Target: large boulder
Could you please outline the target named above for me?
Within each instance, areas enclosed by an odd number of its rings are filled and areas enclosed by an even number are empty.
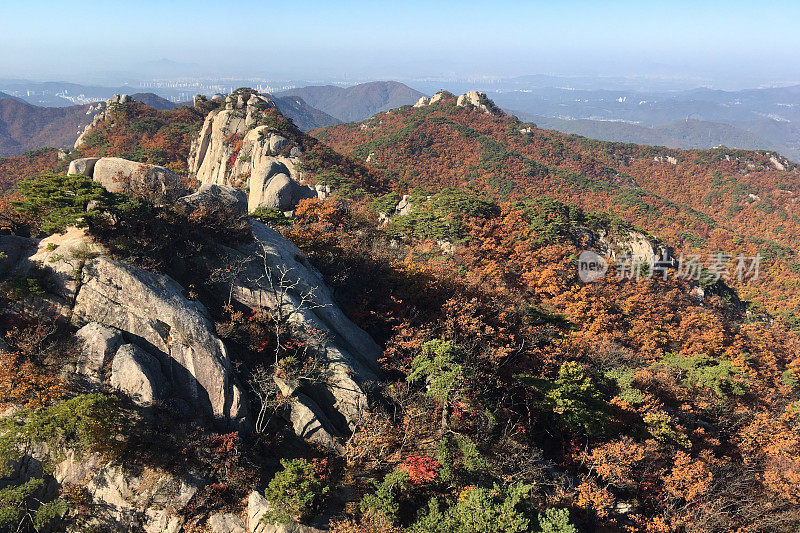
[[[105,367],[123,343],[122,331],[92,321],[79,329],[75,335],[80,345],[80,350],[76,367],[76,374],[81,382],[91,388],[100,388],[105,381]]]
[[[256,221],[251,221],[253,241],[228,250],[220,267],[236,265],[234,278],[220,283],[220,290],[228,290],[234,301],[250,309],[280,309],[296,327],[299,335],[307,335],[308,331],[319,332],[306,340],[324,355],[325,383],[294,388],[289,392],[295,403],[288,414],[289,420],[301,434],[323,444],[330,444],[335,436],[348,434],[356,426],[367,407],[367,399],[361,385],[376,379],[380,349],[371,337],[348,319],[338,306],[319,272],[312,267],[300,250],[276,231]],[[274,290],[282,283],[286,290]],[[276,284],[270,283],[270,277]]]
[[[91,158],[82,158],[76,159],[70,162],[67,174],[71,175],[75,174],[79,174],[92,177],[95,164],[100,158],[89,157]]]
[[[251,180],[248,207],[251,212],[259,207],[275,208],[281,211],[290,211],[303,199],[309,199],[318,197],[316,191],[310,187],[298,183],[283,172],[272,176],[265,183],[256,178]]]
[[[171,171],[164,167],[131,161],[116,157],[105,157],[96,161],[92,175],[94,181],[98,182],[111,192],[126,193],[159,201],[171,202],[186,194],[185,187],[181,179]]]
[[[241,390],[235,382],[227,351],[222,341],[216,336],[207,310],[199,303],[186,299],[181,286],[171,278],[145,271],[124,263],[101,256],[85,262],[81,272],[81,284],[74,299],[72,322],[80,326],[92,322],[104,324],[123,331],[151,354],[160,359],[161,366],[174,392],[195,407],[197,413],[212,417],[223,426],[230,427],[237,425],[246,415],[246,407]]]
[[[243,191],[231,186],[221,186],[209,183],[205,183],[195,192],[179,199],[179,202],[194,209],[198,209],[202,208],[212,212],[228,212],[238,214],[242,216],[247,215],[248,209],[248,202],[247,197]]]
[[[168,388],[166,381],[160,369],[160,364],[157,359],[138,346],[131,344],[125,344],[118,349],[112,363],[110,383],[112,387],[122,392],[139,405],[148,406],[165,398]]]

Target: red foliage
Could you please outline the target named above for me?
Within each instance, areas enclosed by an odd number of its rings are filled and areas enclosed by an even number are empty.
[[[215,453],[221,456],[228,455],[236,451],[239,443],[239,436],[237,431],[225,434],[212,434],[209,438],[209,445]]]
[[[431,482],[436,479],[440,465],[438,461],[430,457],[422,455],[411,455],[406,458],[404,463],[400,467],[408,472],[410,482],[415,485],[419,485]]]
[[[322,480],[326,480],[329,475],[329,466],[327,458],[314,458],[310,461],[314,468],[314,472],[317,477]]]

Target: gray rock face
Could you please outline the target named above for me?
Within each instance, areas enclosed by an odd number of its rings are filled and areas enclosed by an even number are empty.
[[[240,388],[234,381],[227,352],[223,343],[215,334],[206,310],[198,303],[186,299],[182,294],[183,288],[169,277],[157,275],[102,256],[86,262],[82,272],[82,283],[74,301],[71,320],[78,325],[96,322],[122,330],[140,346],[159,359],[165,375],[175,394],[189,402],[198,414],[205,413],[226,427],[234,426],[246,416],[246,407]]]
[[[54,234],[40,241],[35,254],[29,257],[36,265],[45,266],[44,277],[49,291],[63,299],[66,304],[71,303],[78,286],[76,274],[80,269],[85,258],[101,253],[102,249],[87,232],[84,228],[68,227],[64,234]]]
[[[504,114],[484,93],[476,91],[470,91],[461,95],[456,98],[456,107],[473,107],[478,109],[487,114],[495,116],[503,116]],[[425,97],[421,97],[413,107],[423,107],[433,105],[441,101],[447,96],[453,96],[445,91],[441,91],[429,98]]]
[[[332,432],[335,426],[331,423],[318,405],[308,396],[300,392],[296,392],[285,416],[288,422],[291,423],[296,435],[311,442],[336,450],[341,448]]]
[[[243,216],[248,213],[247,199],[246,195],[240,190],[230,186],[222,186],[207,183],[200,186],[200,188],[195,192],[179,199],[179,201],[196,209],[201,206],[214,212],[219,211],[232,211]]]
[[[289,145],[289,141],[285,137],[278,135],[269,135],[269,150],[272,154],[276,154],[283,148]]]
[[[208,525],[211,533],[247,533],[244,522],[239,516],[228,513],[227,514],[217,513],[218,514],[211,515],[208,521]]]
[[[474,107],[489,115],[500,116],[505,114],[489,100],[486,94],[478,91],[470,91],[461,95],[457,99],[456,105],[460,107]]]
[[[654,260],[671,262],[671,252],[668,247],[657,243],[640,231],[629,230],[619,235],[607,235],[602,230],[597,239],[592,239],[593,246],[602,254],[608,255],[614,258],[621,255],[630,257],[631,261],[637,261],[646,263]]]
[[[82,346],[76,368],[76,373],[81,381],[92,388],[100,388],[105,381],[105,367],[123,343],[122,333],[118,330],[92,321],[79,329],[75,335]]]
[[[271,509],[271,504],[258,491],[252,491],[248,498],[247,511],[247,531],[251,533],[323,533],[323,530],[299,524],[295,522],[284,525],[277,525],[265,524],[261,520],[266,512]]]
[[[100,158],[95,164],[92,175],[93,180],[100,183],[111,192],[126,193],[151,198],[157,201],[173,201],[186,193],[185,188],[180,178],[167,168],[158,166],[141,163],[115,157]]]
[[[71,175],[75,174],[79,174],[91,177],[93,174],[94,167],[99,158],[79,158],[81,159],[76,159],[70,162],[67,174]]]
[[[148,406],[165,398],[168,389],[166,381],[160,369],[159,361],[141,348],[132,344],[125,344],[118,349],[112,363],[111,376],[111,386],[130,397],[137,405]]]
[[[57,483],[61,485],[70,484],[81,484],[92,477],[99,468],[101,458],[99,454],[93,453],[80,455],[76,454],[74,450],[69,449],[64,452],[64,459],[55,465],[53,475]]]
[[[379,348],[369,335],[350,321],[336,304],[330,291],[323,281],[321,276],[308,262],[301,251],[277,232],[258,222],[250,221],[255,241],[229,250],[227,260],[242,267],[232,282],[232,296],[235,301],[251,309],[281,309],[297,327],[298,331],[312,329],[323,333],[322,337],[308,338],[325,356],[326,384],[315,387],[305,387],[292,392],[295,401],[288,418],[295,428],[301,430],[313,419],[306,436],[329,445],[335,436],[348,434],[356,425],[367,406],[367,399],[359,383],[376,380]],[[285,272],[284,281],[294,287],[282,295],[282,300],[271,288],[265,274],[265,262],[273,278]]]
[[[0,277],[10,275],[19,274],[29,266],[27,259],[37,248],[37,243],[34,239],[30,239],[13,235],[0,235]]]
[[[335,431],[334,426],[321,409],[310,397],[299,391],[296,384],[290,384],[275,376],[274,380],[282,395],[293,398],[289,405],[288,412],[283,415],[292,426],[297,435],[309,441],[337,450],[341,448],[336,439],[338,435],[334,436],[330,431]]]
[[[300,200],[313,198],[317,197],[316,191],[308,186],[300,185],[286,174],[282,173],[273,176],[259,188],[259,180],[255,179],[251,182],[250,195],[248,201],[248,207],[252,211],[258,207],[266,207],[275,208],[281,211],[289,211],[296,207]]]
[[[401,200],[398,204],[395,209],[395,214],[401,216],[409,214],[412,210],[412,206],[410,200],[410,195],[404,195]]]
[[[302,175],[297,169],[302,150],[290,140],[265,125],[256,126],[264,108],[276,107],[274,102],[266,95],[251,94],[246,98],[240,95],[226,98],[226,108],[215,110],[208,114],[198,135],[192,144],[188,163],[189,169],[201,183],[213,183],[219,185],[234,185],[248,191],[248,207],[251,211],[260,206],[274,207],[286,211],[293,209],[298,200],[309,196],[302,184]],[[269,198],[265,200],[265,193],[271,179],[278,174],[285,174],[295,185],[287,184],[285,177],[273,184],[269,192]],[[241,147],[228,141],[233,135],[241,139]],[[288,150],[289,156],[277,155]],[[280,203],[275,196],[280,191]]]
[[[105,119],[107,107],[107,103],[99,102],[95,110],[93,105],[87,113],[94,113],[92,119],[85,127],[77,139],[73,147],[77,149],[81,147],[92,130],[101,122]]]
[[[246,430],[247,403],[234,375],[226,347],[216,335],[207,310],[202,305],[186,298],[184,288],[167,276],[158,275],[107,257],[105,249],[81,229],[69,228],[65,233],[41,241],[33,254],[20,262],[40,267],[48,287],[47,305],[56,304],[57,311],[83,330],[78,336],[82,349],[76,372],[96,386],[111,382],[144,403],[159,400],[179,418],[211,419],[227,430],[237,428]],[[314,353],[319,355],[321,379],[314,384],[284,385],[284,394],[292,399],[285,415],[300,436],[338,450],[338,439],[353,430],[368,406],[363,384],[377,379],[379,346],[343,314],[321,276],[309,263],[302,252],[277,232],[260,223],[249,220],[254,240],[232,247],[217,245],[215,254],[208,254],[209,268],[229,269],[229,279],[219,280],[212,287],[224,299],[253,310],[281,311],[294,327],[295,334],[306,339]],[[133,344],[157,360],[136,356],[136,349],[129,345],[116,360],[120,345]],[[276,292],[272,282],[282,277],[288,289]],[[169,384],[169,395],[159,386],[164,380]]]
[[[86,486],[92,510],[92,523],[101,526],[101,530],[129,531],[132,525],[139,524],[141,529],[147,533],[176,533],[181,530],[184,520],[179,513],[202,486],[203,481],[189,474],[178,476],[164,472],[148,469],[141,473],[136,474],[126,471],[123,466],[111,463],[101,467],[92,476]]]

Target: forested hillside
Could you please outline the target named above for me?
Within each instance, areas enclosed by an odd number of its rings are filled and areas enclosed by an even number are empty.
[[[800,208],[797,204],[800,176],[797,166],[772,153],[724,149],[704,150],[675,150],[658,147],[598,141],[548,130],[518,122],[514,117],[488,114],[475,109],[454,106],[455,98],[450,95],[437,104],[421,107],[410,107],[379,114],[365,122],[319,130],[315,134],[336,149],[384,170],[396,180],[398,192],[408,192],[420,187],[431,191],[450,186],[471,188],[503,201],[545,196],[591,209],[604,209],[658,235],[679,252],[706,255],[720,251],[733,256],[761,254],[763,260],[759,281],[740,287],[744,296],[771,311],[793,315],[800,305],[795,295],[800,272],[796,251],[800,245]]]
[[[242,89],[227,99],[164,112],[133,102],[112,104],[75,152],[43,177],[35,165],[1,203],[0,402],[10,408],[0,453],[21,461],[29,449],[76,449],[76,454],[47,456],[40,474],[5,473],[9,489],[0,489],[0,528],[159,528],[180,531],[269,531],[282,525],[297,531],[376,532],[791,531],[800,526],[800,337],[793,329],[797,227],[794,195],[800,188],[796,167],[769,154],[726,150],[687,151],[600,142],[538,129],[505,116],[483,94],[445,95],[377,115],[368,121],[304,133],[254,90]],[[578,257],[583,250],[647,259],[666,245],[688,253],[764,254],[760,276],[727,279],[706,268],[693,277],[678,275],[678,262],[658,272],[639,263],[622,276],[620,263],[591,284],[579,280]],[[292,199],[290,210],[248,205],[247,193],[261,180],[266,202],[271,180],[288,180],[295,163],[304,187],[317,191],[317,198]],[[134,160],[136,171],[102,183],[99,173],[64,175],[66,163],[101,164],[88,156]],[[196,189],[187,159],[205,137],[218,172]],[[248,176],[233,174],[240,157],[250,157]],[[52,477],[53,491],[40,490]]]
[[[81,105],[51,108],[35,106],[15,98],[0,96],[0,156],[18,155],[26,151],[47,146],[62,148],[71,147],[83,126],[90,121],[97,107],[90,105]]]

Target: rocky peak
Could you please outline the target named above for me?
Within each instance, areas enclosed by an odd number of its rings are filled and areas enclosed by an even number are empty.
[[[278,130],[269,115],[277,112],[277,105],[271,97],[247,90],[239,89],[224,99],[223,104],[208,114],[198,135],[192,144],[188,164],[189,170],[201,184],[231,185],[247,192],[250,212],[261,207],[277,208],[282,211],[290,211],[302,198],[316,198],[316,191],[304,184],[302,175],[298,168],[302,149],[288,133]]]
[[[457,97],[447,91],[439,91],[431,97],[421,97],[413,107],[418,108],[453,101],[457,107],[476,108],[487,114],[495,116],[503,116],[504,113],[485,93],[476,91],[470,91]]]
[[[95,113],[91,121],[86,125],[84,129],[80,134],[74,145],[75,150],[85,143],[86,138],[91,131],[93,129],[108,118],[108,111],[112,109],[116,105],[129,103],[133,101],[130,95],[124,94],[116,94],[104,102],[97,102],[96,108],[90,107],[86,114]]]

